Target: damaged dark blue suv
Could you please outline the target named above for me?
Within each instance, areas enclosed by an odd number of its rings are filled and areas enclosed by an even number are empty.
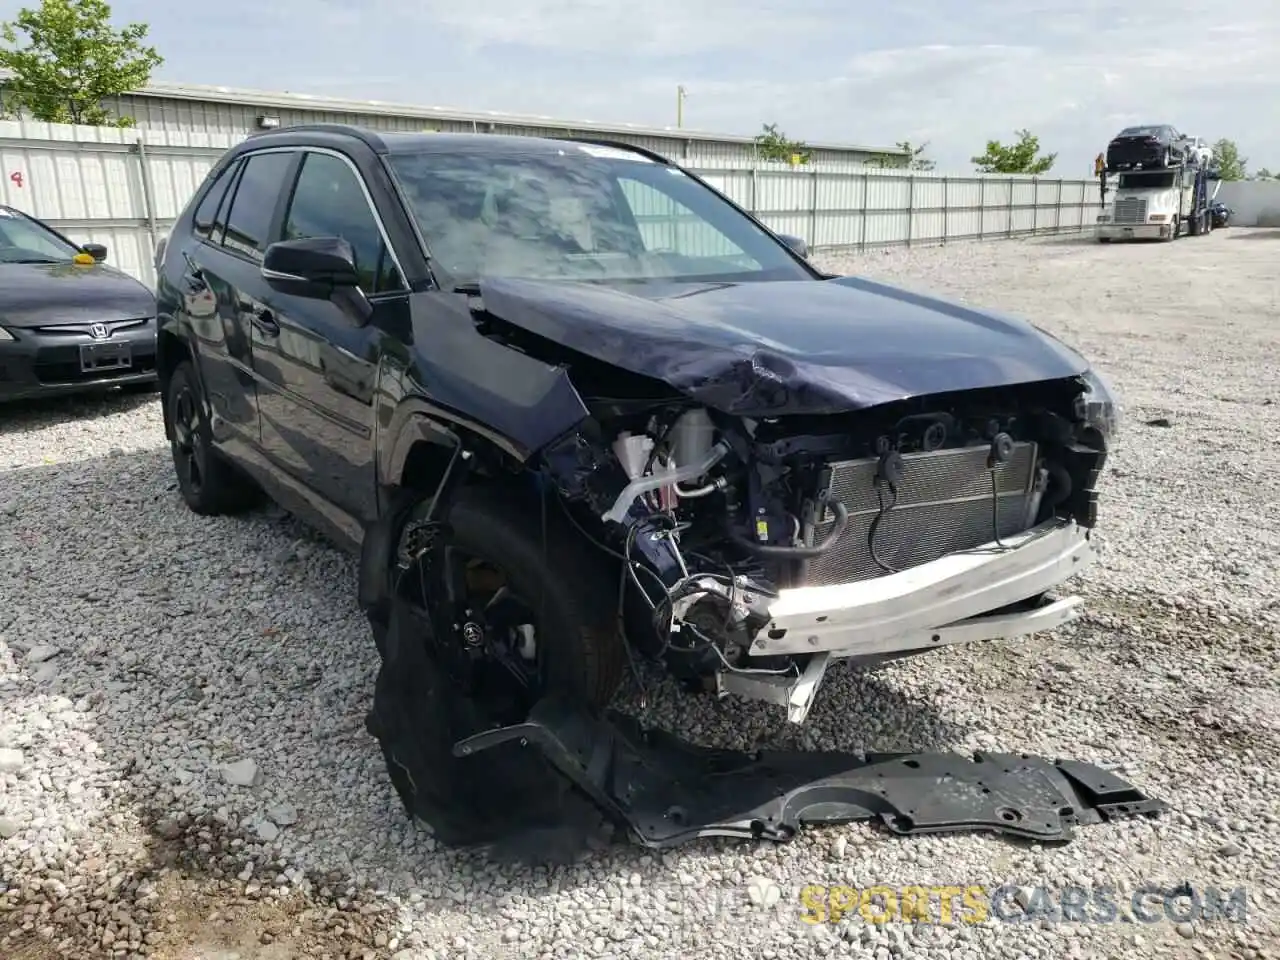
[[[1119,416],[1108,386],[1081,356],[1029,323],[857,278],[827,276],[809,264],[801,241],[777,235],[698,177],[647,151],[626,145],[476,134],[384,134],[337,126],[293,127],[249,137],[215,164],[159,252],[159,376],[181,496],[206,515],[247,508],[265,495],[327,532],[361,558],[360,596],[384,659],[400,658],[382,685],[406,682],[427,660],[447,678],[431,697],[405,697],[374,720],[396,785],[425,804],[431,791],[474,789],[470,814],[493,810],[483,788],[421,774],[459,762],[452,744],[461,735],[521,721],[548,695],[592,706],[606,705],[631,661],[661,661],[684,684],[782,706],[803,723],[826,669],[838,659],[866,665],[974,641],[1054,629],[1079,613],[1080,597],[1052,592],[1090,561],[1099,480]]]

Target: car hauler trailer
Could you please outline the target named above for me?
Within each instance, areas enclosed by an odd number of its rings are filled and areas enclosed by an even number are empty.
[[[1166,169],[1131,170],[1119,171],[1111,202],[1105,203],[1108,170],[1100,175],[1105,207],[1097,221],[1097,237],[1100,242],[1135,239],[1155,239],[1170,241],[1185,233],[1199,235],[1211,232],[1214,224],[1210,209],[1220,186],[1219,176],[1213,167],[1194,162],[1183,162]]]

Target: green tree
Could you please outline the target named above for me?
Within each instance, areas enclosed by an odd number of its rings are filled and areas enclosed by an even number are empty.
[[[153,69],[164,61],[154,48],[143,43],[149,30],[145,24],[134,23],[117,30],[111,23],[112,9],[105,0],[42,0],[39,9],[22,8],[13,20],[0,25],[0,65],[14,75],[3,84],[10,107],[23,110],[38,121],[114,126],[133,126],[132,118],[112,117],[102,105],[102,100],[146,86]]]
[[[1215,160],[1222,180],[1243,180],[1246,176],[1247,158],[1241,156],[1237,145],[1231,139],[1223,138],[1215,142],[1212,148]]]
[[[1277,175],[1273,173],[1267,168],[1260,168],[1254,175],[1255,179],[1264,180],[1276,179]]]
[[[987,141],[985,154],[970,158],[981,173],[1041,175],[1048,172],[1056,162],[1057,154],[1053,153],[1040,156],[1040,140],[1027,129],[1016,131],[1017,143],[1005,145],[995,140]]]
[[[908,169],[922,171],[932,171],[935,167],[935,162],[923,156],[924,151],[928,148],[928,143],[918,146],[914,146],[908,141],[902,141],[895,144],[903,153],[891,155],[877,155],[868,161],[868,165],[884,168]]]
[[[791,140],[779,131],[776,124],[765,124],[761,126],[763,132],[754,138],[760,158],[765,160],[791,163],[806,164],[810,161],[811,152],[804,142]]]

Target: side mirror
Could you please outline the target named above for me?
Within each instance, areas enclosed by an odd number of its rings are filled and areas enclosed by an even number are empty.
[[[98,243],[86,243],[80,248],[82,252],[91,256],[98,263],[104,262],[107,258],[108,254],[108,250],[106,246]]]
[[[359,325],[366,323],[372,313],[372,308],[360,288],[354,253],[349,243],[340,237],[316,237],[272,243],[265,252],[261,274],[271,288],[286,295],[319,300],[332,300],[349,313]]]
[[[806,241],[802,238],[792,235],[779,235],[779,239],[791,249],[793,253],[802,258],[807,258],[809,255],[809,249]]]

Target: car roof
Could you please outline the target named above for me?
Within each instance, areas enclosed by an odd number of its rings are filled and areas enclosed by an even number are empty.
[[[593,138],[554,138],[485,133],[409,132],[387,132],[340,124],[304,124],[253,134],[230,152],[237,153],[269,146],[331,146],[355,139],[380,155],[435,153],[441,154],[464,153],[514,157],[553,156],[562,154],[566,147],[590,144],[612,148],[665,164],[671,162],[659,154],[627,143]]]

